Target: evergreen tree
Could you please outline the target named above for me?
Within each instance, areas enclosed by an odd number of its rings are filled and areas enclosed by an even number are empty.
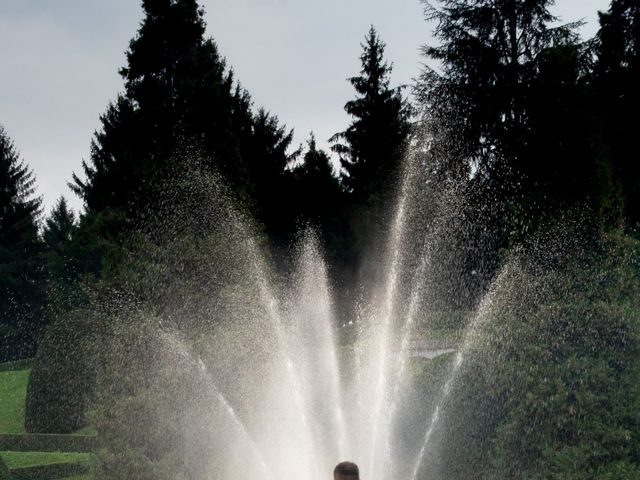
[[[631,226],[637,226],[640,222],[640,163],[636,149],[635,136],[638,129],[637,113],[640,108],[640,95],[637,90],[640,83],[640,4],[635,0],[613,0],[608,11],[600,14],[600,28],[596,40],[595,87],[600,116],[604,129],[604,141],[608,155],[612,162],[615,176],[622,189],[625,218]]]
[[[311,133],[308,140],[302,163],[295,168],[293,172],[296,178],[300,202],[300,212],[306,222],[323,224],[331,214],[337,206],[341,193],[341,188],[339,180],[334,174],[329,155],[317,146],[315,135]]]
[[[267,231],[278,244],[286,229],[281,211],[289,184],[284,181],[286,168],[291,160],[289,149],[293,133],[280,125],[276,117],[262,110],[253,113],[250,95],[238,85],[212,39],[205,38],[204,12],[196,0],[143,0],[144,19],[127,52],[127,65],[119,71],[125,82],[125,90],[101,118],[101,129],[94,135],[90,160],[83,165],[85,180],[74,174],[73,188],[84,200],[88,216],[103,214],[120,224],[107,228],[108,232],[127,230],[136,218],[152,209],[164,179],[170,178],[184,169],[193,151],[204,160],[204,167],[223,175],[239,198],[265,225]],[[82,220],[80,230],[85,225],[102,222]]]
[[[357,97],[345,104],[345,111],[354,119],[346,130],[336,134],[331,138],[333,151],[339,154],[342,171],[342,183],[355,202],[380,203],[394,183],[398,175],[406,141],[410,130],[410,119],[412,111],[408,101],[402,97],[402,87],[390,88],[391,66],[384,59],[385,46],[375,29],[371,27],[362,46],[363,52],[360,58],[362,67],[359,75],[348,79],[356,91]]]
[[[551,28],[550,24],[556,20],[549,10],[553,0],[481,0],[472,2],[468,0],[442,0],[438,6],[424,0],[426,20],[437,22],[435,34],[441,45],[423,47],[424,56],[441,63],[442,75],[430,68],[425,69],[417,89],[419,96],[427,107],[447,112],[446,121],[450,140],[460,139],[460,153],[464,154],[460,160],[481,169],[488,169],[505,157],[514,163],[522,149],[525,136],[527,115],[525,102],[531,79],[535,72],[535,61],[538,55],[555,40],[570,36],[571,25]]]
[[[376,274],[377,262],[363,262],[366,257],[375,257],[382,245],[384,232],[381,226],[385,225],[393,194],[398,188],[403,156],[411,126],[410,120],[413,112],[409,103],[402,95],[402,87],[390,87],[390,76],[393,68],[384,58],[385,45],[372,25],[366,36],[362,49],[360,74],[348,80],[355,89],[356,97],[345,104],[345,110],[353,120],[345,130],[334,135],[330,140],[334,152],[338,154],[340,165],[340,180],[344,193],[339,210],[336,244],[336,258],[339,264],[335,282],[341,285],[338,302],[345,317],[351,314],[344,308],[351,308],[353,292],[348,287],[363,284],[358,277],[368,278]]]
[[[230,91],[232,80],[230,73],[225,73],[225,65],[213,41],[204,39],[205,26],[202,11],[195,0],[144,0],[142,4],[145,16],[137,35],[131,42],[127,54],[127,66],[119,71],[125,82],[125,91],[101,118],[102,127],[93,140],[90,161],[83,164],[86,181],[74,175],[74,188],[84,198],[88,212],[111,207],[133,215],[143,208],[150,193],[154,178],[159,178],[169,170],[180,142],[201,143],[206,131],[221,134],[226,130],[225,120],[229,117],[233,97]]]
[[[442,0],[437,7],[424,1],[427,19],[437,22],[436,34],[440,45],[424,47],[424,54],[442,65],[441,74],[427,67],[416,90],[435,132],[430,161],[441,176],[470,180],[478,202],[493,202],[494,223],[503,244],[515,235],[516,240],[537,225],[544,216],[556,214],[559,210],[587,205],[599,219],[616,213],[617,197],[608,162],[601,154],[597,139],[597,126],[591,109],[592,99],[588,83],[589,78],[587,50],[574,32],[577,23],[551,27],[556,19],[550,12],[551,0],[503,0],[497,1]]]
[[[77,283],[79,270],[78,266],[79,254],[79,246],[75,235],[77,228],[75,214],[69,207],[65,198],[61,196],[45,221],[42,236],[44,243],[44,262],[47,279],[48,303],[47,313],[53,321],[64,311],[74,306],[73,298],[77,293],[78,287]]]
[[[293,132],[280,125],[277,118],[260,108],[253,118],[249,135],[243,138],[241,144],[241,155],[247,174],[246,188],[252,203],[254,216],[264,225],[273,247],[284,252],[287,248],[295,231],[295,226],[292,212],[293,178],[287,167],[295,160],[299,152],[288,153],[293,137]]]
[[[38,220],[41,210],[41,199],[36,196],[35,179],[32,171],[22,161],[13,143],[4,129],[0,125],[0,340],[0,361],[32,355],[43,324],[42,312],[45,299],[42,286],[41,269],[41,243],[38,233]]]
[[[596,225],[616,224],[620,213],[620,201],[609,159],[602,154],[602,135],[594,111],[594,104],[586,45],[578,43],[573,37],[556,42],[539,53],[534,63],[535,72],[530,82],[525,102],[527,119],[524,149],[518,153],[520,161],[514,166],[522,177],[519,204],[530,217],[526,222],[535,225],[535,219],[562,209],[586,206]]]
[[[318,230],[327,250],[327,256],[330,264],[343,263],[347,261],[343,256],[347,250],[343,236],[344,226],[344,216],[341,208],[344,203],[344,195],[338,177],[334,174],[329,155],[323,150],[318,148],[314,134],[312,132],[308,140],[302,163],[293,170],[296,192],[296,210],[295,217],[302,223],[314,226]]]
[[[58,200],[50,215],[45,221],[42,236],[46,245],[50,250],[59,251],[65,244],[71,240],[76,221],[74,212],[69,208],[65,198],[62,195]]]

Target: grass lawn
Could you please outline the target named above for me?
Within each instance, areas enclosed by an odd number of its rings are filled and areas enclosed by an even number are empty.
[[[0,405],[3,405],[0,409],[0,433],[24,433],[24,422],[26,393],[29,374],[30,370],[18,370],[14,371],[6,371],[0,372]]]
[[[90,426],[86,426],[74,432],[72,432],[76,435],[97,435],[97,434],[96,430],[92,427]]]
[[[0,433],[20,434],[24,432],[25,401],[30,368],[30,360],[11,364],[0,364]],[[64,452],[12,452],[6,451],[0,453],[3,460],[9,469],[65,463],[88,463],[92,455],[88,453]],[[69,477],[63,480],[92,480],[92,475],[78,475],[73,477]],[[87,434],[93,434],[91,427],[86,427],[79,432]]]
[[[39,465],[48,465],[56,463],[81,463],[89,462],[91,458],[91,454],[85,453],[47,452],[0,452],[4,461],[9,469],[34,466]]]

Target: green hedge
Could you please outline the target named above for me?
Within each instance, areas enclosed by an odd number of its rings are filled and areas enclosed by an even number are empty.
[[[85,416],[86,400],[93,383],[93,370],[87,354],[87,346],[91,329],[92,313],[80,310],[70,312],[50,326],[41,342],[30,376],[27,391],[25,421],[25,431],[36,433],[73,433],[86,425]]]
[[[29,467],[17,468],[11,471],[12,480],[48,480],[59,479],[82,474],[88,473],[90,469],[89,465],[85,463],[59,463],[55,464],[43,465]]]
[[[46,434],[0,434],[0,451],[46,452],[94,452],[98,447],[98,437],[86,435],[68,435]]]
[[[1,457],[0,458],[0,480],[12,480],[12,477],[9,470]]]

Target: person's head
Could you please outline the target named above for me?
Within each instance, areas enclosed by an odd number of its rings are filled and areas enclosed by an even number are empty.
[[[334,480],[359,480],[359,470],[357,464],[350,462],[347,461],[339,463],[335,468],[334,471]]]

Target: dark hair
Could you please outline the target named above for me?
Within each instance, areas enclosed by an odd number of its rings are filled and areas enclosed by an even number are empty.
[[[359,480],[359,471],[358,467],[355,463],[346,461],[340,463],[335,467],[334,471],[334,475],[354,477],[354,480]]]

